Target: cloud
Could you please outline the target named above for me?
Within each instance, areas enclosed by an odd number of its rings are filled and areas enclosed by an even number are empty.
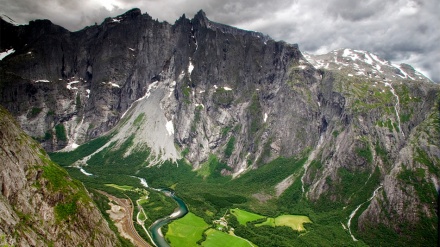
[[[299,44],[301,50],[311,53],[325,52],[341,48],[348,48],[368,50],[394,62],[405,62],[426,73],[435,81],[440,82],[440,73],[437,72],[440,67],[440,30],[438,29],[440,4],[438,0],[367,0],[363,1],[343,0],[276,0],[272,1],[250,0],[228,0],[224,1],[208,0],[94,0],[42,0],[38,1],[28,0],[0,0],[2,14],[6,14],[18,22],[25,23],[33,19],[49,19],[53,22],[73,31],[95,23],[101,23],[106,17],[119,15],[136,6],[156,19],[172,23],[184,13],[190,18],[199,10],[203,9],[211,20],[245,29],[258,31],[269,35],[274,39]]]

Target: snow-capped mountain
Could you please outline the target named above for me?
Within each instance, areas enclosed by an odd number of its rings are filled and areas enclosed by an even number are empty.
[[[318,69],[339,70],[347,74],[347,76],[353,76],[355,75],[359,77],[377,80],[394,81],[410,80],[415,81],[431,82],[431,80],[407,64],[396,65],[379,57],[379,56],[367,51],[344,49],[339,49],[328,53],[320,55],[304,54],[304,56],[314,67]]]

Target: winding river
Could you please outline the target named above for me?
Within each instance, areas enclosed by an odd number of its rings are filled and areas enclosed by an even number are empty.
[[[161,192],[175,200],[178,205],[178,206],[174,212],[170,215],[160,219],[156,221],[149,227],[149,232],[150,230],[152,240],[157,247],[168,247],[170,246],[165,239],[162,233],[161,228],[163,226],[167,224],[176,219],[182,218],[184,216],[188,213],[188,209],[186,205],[183,200],[176,196],[175,195],[174,191],[173,191],[169,189],[161,189],[157,190]]]
[[[150,237],[154,245],[158,247],[171,247],[165,239],[161,230],[161,227],[169,223],[174,220],[181,218],[186,215],[189,211],[186,205],[183,200],[176,196],[174,191],[170,189],[158,189],[150,187],[144,178],[134,177],[139,179],[141,184],[145,187],[156,191],[161,192],[175,200],[178,206],[172,214],[170,215],[155,221],[148,229]]]

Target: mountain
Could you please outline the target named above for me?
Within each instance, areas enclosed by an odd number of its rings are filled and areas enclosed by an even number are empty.
[[[408,65],[394,65],[367,51],[344,49],[321,55],[302,54],[298,46],[274,40],[260,33],[242,30],[210,21],[201,10],[192,20],[183,16],[173,24],[156,21],[136,8],[122,15],[76,32],[70,32],[45,20],[33,21],[24,26],[14,26],[2,20],[0,50],[8,53],[0,63],[0,103],[12,113],[25,131],[39,141],[47,151],[70,151],[69,166],[89,168],[98,173],[100,163],[110,166],[128,178],[149,169],[145,176],[157,173],[151,167],[157,164],[168,177],[180,178],[167,164],[185,160],[198,173],[193,176],[205,176],[207,180],[215,174],[229,179],[229,184],[247,182],[254,194],[240,194],[250,201],[263,198],[258,202],[249,202],[249,208],[259,208],[270,198],[281,212],[308,206],[324,222],[332,221],[333,226],[346,229],[347,235],[371,245],[428,244],[438,241],[437,215],[440,157],[439,86]],[[292,156],[304,161],[300,168],[279,161]],[[177,180],[166,185],[184,186]],[[288,199],[289,205],[275,204]],[[113,172],[101,165],[100,171]],[[323,214],[334,215],[324,220]],[[153,178],[161,182],[162,175]],[[262,178],[262,184],[253,183]],[[186,199],[196,200],[187,194]]]
[[[65,170],[52,162],[39,144],[24,133],[13,118],[4,108],[0,106],[0,164],[1,169],[0,178],[1,193],[0,198],[0,232],[2,246],[79,246],[117,246],[119,242],[98,210],[82,184],[70,178]]]

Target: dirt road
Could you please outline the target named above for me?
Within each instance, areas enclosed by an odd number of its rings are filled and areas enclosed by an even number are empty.
[[[142,247],[153,247],[145,241],[138,233],[134,228],[134,224],[132,218],[134,208],[131,202],[131,200],[118,198],[103,191],[98,191],[102,194],[108,197],[112,201],[118,205],[112,205],[112,209],[108,211],[110,215],[110,217],[118,228],[121,235],[129,239],[135,246]]]

